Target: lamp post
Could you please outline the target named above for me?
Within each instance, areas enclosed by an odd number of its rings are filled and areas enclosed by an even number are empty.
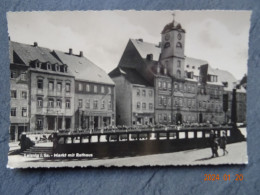
[[[57,112],[56,123],[56,127],[55,132],[58,132],[58,110]]]
[[[234,88],[232,92],[232,100],[231,115],[231,121],[233,126],[236,127],[237,119],[237,107],[236,92],[236,88]]]

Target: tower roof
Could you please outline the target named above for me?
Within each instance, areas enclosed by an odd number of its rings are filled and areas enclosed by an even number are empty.
[[[185,34],[185,31],[182,27],[180,23],[179,23],[174,20],[170,23],[166,24],[162,32],[161,33],[163,34],[169,32],[173,30],[177,30],[181,32],[184,32]]]

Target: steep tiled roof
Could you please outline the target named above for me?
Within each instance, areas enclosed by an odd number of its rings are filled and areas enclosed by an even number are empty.
[[[109,73],[109,76],[112,78],[119,76],[121,76],[121,75],[125,77],[127,81],[128,81],[133,84],[143,85],[147,86],[151,86],[148,81],[145,80],[135,69],[131,68],[117,67]]]
[[[237,80],[230,72],[223,70],[218,69],[214,69],[215,72],[218,77],[218,81],[222,83],[223,82],[228,82],[228,86],[223,88],[227,91],[232,91],[232,88],[233,90],[235,84],[237,84]],[[237,89],[237,92],[246,92],[244,88],[242,86],[241,89]]]
[[[63,63],[68,65],[68,69],[70,69],[71,73],[75,76],[76,80],[83,80],[91,82],[102,83],[107,84],[114,85],[114,83],[110,77],[108,76],[106,72],[89,60],[85,57],[84,56],[80,57],[81,56],[72,55],[59,51],[55,50],[54,53]]]
[[[182,30],[181,24],[175,21],[172,21],[172,22],[166,25],[165,26],[162,32],[160,33],[166,33],[174,29],[184,32],[186,31],[183,29]]]
[[[185,60],[185,65],[184,69],[189,72],[193,72],[195,76],[199,76],[200,74],[200,66],[203,65],[208,64],[208,62],[206,61],[194,58],[186,57]]]
[[[45,63],[43,62],[48,62],[52,64],[61,64],[59,65],[63,64],[51,54],[51,50],[47,48],[25,44],[14,42],[10,41],[10,51],[10,58],[11,64],[13,61],[13,51],[16,53],[23,62],[25,65],[29,66],[31,61],[39,60],[40,62]]]
[[[141,57],[145,59],[146,58],[148,54],[153,54],[153,60],[158,61],[159,59],[160,54],[161,50],[161,48],[160,47],[155,45],[155,44],[150,43],[141,41],[142,40],[131,39],[132,42],[138,51],[141,56]]]

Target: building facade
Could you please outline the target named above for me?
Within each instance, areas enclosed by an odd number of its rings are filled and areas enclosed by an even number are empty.
[[[204,123],[221,124],[225,122],[225,114],[223,111],[223,95],[229,91],[224,84],[232,82],[229,77],[224,75],[231,74],[226,71],[212,68],[207,61],[206,61],[185,56],[185,31],[180,24],[173,20],[173,21],[165,26],[161,33],[161,40],[159,44],[155,44],[144,42],[143,39],[130,39],[119,62],[118,67],[113,70],[110,74],[116,84],[116,93],[119,98],[116,105],[126,105],[125,108],[130,111],[131,105],[126,104],[128,100],[120,97],[126,93],[133,93],[133,89],[125,87],[124,81],[116,81],[114,73],[119,69],[125,71],[124,68],[133,70],[137,72],[146,84],[154,88],[154,123],[159,124]],[[238,104],[239,121],[245,118],[244,108],[245,102],[242,97]],[[126,110],[118,109],[117,115],[123,116]]]
[[[19,140],[20,134],[25,131],[28,131],[29,127],[29,120],[28,116],[29,106],[29,75],[28,66],[25,65],[18,57],[14,51],[13,46],[14,45],[10,45],[10,52],[9,50],[10,56],[10,95],[11,99],[10,104],[10,140],[14,141],[15,140]]]
[[[74,127],[74,78],[70,75],[66,75],[67,72],[61,72],[50,70],[49,71],[43,70],[44,63],[42,63],[41,66],[35,68],[31,68],[30,97],[30,102],[31,106],[30,113],[30,125],[31,131],[41,131],[45,132],[50,131],[67,130],[71,131]],[[63,65],[59,65],[61,71]],[[53,64],[49,64],[49,66],[54,66]]]
[[[75,79],[75,92],[74,111],[73,115],[75,116],[75,129],[79,131],[103,129],[115,125],[115,85],[111,78],[100,68],[92,62],[85,57],[84,57],[82,52],[78,55],[73,54],[71,48],[68,53],[58,51],[54,51],[54,55],[63,63],[66,64],[73,75]]]
[[[49,133],[62,130],[71,131],[103,128],[115,125],[115,87],[114,83],[106,73],[96,65],[83,56],[82,52],[78,55],[73,55],[71,50],[67,53],[56,51],[51,51],[50,49],[38,46],[36,42],[32,45],[24,44],[10,41],[10,62],[11,104],[10,121],[11,119],[10,132],[10,140],[19,140],[19,137],[22,132],[39,133]]]
[[[125,125],[129,126],[154,124],[154,88],[146,81],[140,76],[136,70],[122,67],[123,68],[117,68],[112,71],[109,75],[115,83],[116,95],[116,113],[117,125]]]
[[[74,120],[73,116],[74,106],[74,77],[69,73],[67,65],[63,64],[52,55],[52,51],[46,48],[41,47],[40,48],[36,42],[32,45],[13,42],[11,40],[10,45],[11,52],[10,58],[11,62],[16,62],[16,67],[19,66],[19,69],[23,69],[23,71],[19,73],[19,71],[13,69],[14,65],[11,63],[11,96],[13,97],[17,96],[17,92],[21,94],[19,99],[13,98],[11,100],[11,124],[10,133],[13,134],[13,123],[22,121],[21,119],[13,118],[15,108],[14,106],[16,103],[16,115],[20,112],[22,113],[23,121],[25,127],[22,129],[18,127],[18,131],[17,135],[24,131],[39,133],[51,132],[63,129],[70,130],[74,128]],[[23,80],[18,82],[19,86],[15,80]],[[10,139],[13,139],[12,135]]]

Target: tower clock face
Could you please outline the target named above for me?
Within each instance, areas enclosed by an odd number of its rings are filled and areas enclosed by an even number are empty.
[[[170,38],[170,35],[168,34],[165,35],[165,39],[167,42]]]
[[[177,38],[180,40],[182,37],[180,33],[178,33]]]

